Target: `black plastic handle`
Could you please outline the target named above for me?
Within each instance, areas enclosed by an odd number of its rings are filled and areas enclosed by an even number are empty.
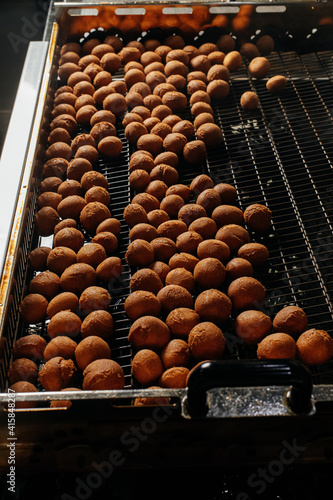
[[[310,371],[303,364],[296,360],[259,360],[255,359],[253,360],[226,360],[210,361],[204,362],[196,366],[191,372],[188,379],[187,406],[187,410],[190,417],[202,417],[206,415],[208,409],[206,403],[206,392],[210,389],[222,387],[291,386],[289,402],[290,407],[295,414],[308,414],[312,408],[311,399],[313,386]]]

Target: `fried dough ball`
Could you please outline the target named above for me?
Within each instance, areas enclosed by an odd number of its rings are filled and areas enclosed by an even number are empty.
[[[302,333],[297,339],[296,343],[299,359],[304,363],[308,365],[319,365],[327,362],[333,356],[333,341],[329,334],[326,331],[313,328]]]
[[[83,246],[84,242],[84,237],[82,232],[76,228],[72,227],[64,227],[57,232],[54,237],[53,243],[54,247],[61,246],[71,248],[74,252],[78,252],[81,247]]]
[[[186,162],[192,164],[200,163],[205,160],[206,160],[207,156],[207,149],[204,141],[200,140],[194,140],[187,143],[183,149],[183,155]]]
[[[308,319],[306,314],[304,310],[297,306],[291,305],[283,308],[276,314],[273,320],[273,327],[276,332],[281,332],[286,333],[294,337],[298,336],[305,331],[308,327]]]
[[[118,363],[110,359],[97,359],[89,364],[85,369],[83,373],[83,384],[82,386],[83,390],[120,390],[124,388],[125,384],[125,378],[123,370]]]
[[[49,359],[45,364],[40,370],[38,376],[38,380],[46,391],[58,391],[68,386],[73,380],[76,373],[76,369],[73,360],[69,359],[65,359],[60,356]]]
[[[176,308],[180,307],[193,308],[193,298],[190,292],[183,287],[179,285],[166,285],[157,293],[157,297],[161,304],[163,313],[168,315],[170,311]]]
[[[155,180],[151,181],[150,179],[150,181],[146,188],[145,187],[145,192],[152,195],[156,198],[161,202],[165,196],[167,191],[168,187],[163,181],[159,180]]]
[[[163,364],[165,370],[174,366],[180,366],[189,367],[192,359],[191,352],[189,347],[187,343],[184,339],[177,339],[175,338],[170,340],[161,353],[160,357]]]
[[[256,278],[244,276],[237,279],[231,282],[228,288],[227,292],[228,296],[232,302],[233,306],[236,310],[255,309],[261,307],[264,302],[265,298],[265,289],[263,285]]]
[[[149,385],[155,382],[162,375],[163,371],[163,367],[161,359],[157,353],[150,349],[140,349],[134,356],[132,362],[132,373],[135,379],[141,384],[145,386]]]
[[[199,259],[211,258],[215,258],[224,263],[229,259],[230,255],[230,250],[227,244],[219,240],[212,238],[214,239],[209,239],[203,240],[198,244],[197,251],[197,255]]]
[[[188,203],[190,204],[186,204],[182,207],[180,209],[178,213],[178,217],[179,221],[181,221],[187,225],[185,226],[190,226],[192,222],[193,222],[199,218],[206,217],[207,215],[206,211],[203,206],[196,203]]]
[[[215,289],[209,289],[205,290],[198,295],[195,301],[195,311],[200,317],[201,321],[205,321],[212,322],[218,325],[228,320],[231,314],[232,308],[232,303],[229,297],[225,294],[219,290]]]
[[[130,280],[130,286],[131,292],[141,290],[150,292],[156,294],[163,288],[163,284],[160,278],[156,272],[149,268],[140,269],[133,274]]]
[[[224,353],[226,344],[224,336],[221,329],[213,323],[208,321],[201,322],[193,327],[188,336],[188,344],[192,355],[197,362],[207,360],[220,359]]]
[[[179,178],[179,174],[177,170],[173,167],[171,165],[160,163],[162,164],[155,165],[151,171],[150,173],[150,177],[152,181],[155,180],[159,180],[164,182],[168,187],[172,185],[177,183]]]
[[[77,221],[71,218],[61,220],[55,227],[54,230],[54,235],[56,235],[61,229],[68,228],[73,228],[77,229]]]
[[[297,348],[296,341],[289,335],[285,333],[276,332],[268,335],[263,339],[259,343],[257,349],[257,355],[258,359],[295,359],[297,355]]]
[[[89,172],[93,170],[92,164],[91,163],[88,159],[84,158],[74,158],[69,164],[68,168],[67,169],[67,175],[68,179],[76,180],[77,182],[81,182],[82,178],[86,172]]]
[[[120,279],[122,273],[123,267],[120,258],[115,256],[110,256],[103,260],[96,268],[96,275],[99,280],[104,283],[111,283]]]
[[[53,272],[46,270],[34,276],[30,282],[29,289],[29,294],[38,294],[43,295],[49,302],[60,290],[60,283],[59,276]]]
[[[47,326],[47,332],[50,338],[53,338],[60,335],[63,336],[67,336],[73,338],[77,337],[79,335],[81,326],[81,319],[77,314],[67,310],[63,311],[60,311],[53,315],[49,322]]]
[[[212,213],[221,203],[220,197],[216,190],[212,188],[208,188],[200,193],[197,197],[196,203],[204,207],[207,213],[208,214],[212,214]]]
[[[212,257],[208,257],[200,260],[197,264],[194,269],[194,278],[196,282],[200,287],[204,289],[213,288],[217,289],[221,287],[225,280],[226,271],[224,266],[221,261]]]
[[[184,268],[191,272],[193,272],[195,267],[199,261],[199,260],[196,256],[186,252],[175,253],[169,260],[169,265],[171,269],[179,268]]]
[[[142,316],[133,322],[129,331],[128,340],[135,350],[146,349],[150,349],[154,351],[160,352],[170,340],[170,330],[164,321],[154,316]]]
[[[93,170],[86,172],[82,175],[80,182],[81,182],[81,185],[84,192],[88,191],[91,187],[96,186],[100,186],[108,190],[109,186],[108,180],[106,178],[103,174],[97,171]]]
[[[50,319],[57,313],[61,311],[67,310],[76,313],[78,310],[79,304],[79,300],[76,294],[69,292],[63,292],[56,295],[49,303],[47,309],[47,315]]]
[[[254,203],[245,208],[244,213],[244,220],[249,229],[256,232],[261,233],[265,232],[270,228],[271,224],[272,213],[270,209],[264,205],[256,203]]]
[[[178,220],[168,220],[159,225],[157,229],[159,237],[164,237],[169,238],[175,242],[178,236],[182,233],[186,231],[187,231],[187,226],[184,221]]]
[[[79,299],[79,306],[80,312],[84,314],[88,314],[94,310],[107,310],[110,304],[111,300],[111,296],[108,291],[104,288],[100,286],[93,285],[86,288],[81,292]]]
[[[161,237],[157,235],[157,237],[151,240],[151,244],[154,250],[155,261],[156,260],[164,262],[168,262],[173,255],[178,251],[175,241],[173,239],[166,237]]]
[[[262,78],[266,77],[270,70],[270,64],[269,60],[265,57],[261,56],[253,58],[249,64],[248,69],[248,70],[251,76],[252,76],[258,79],[262,79]]]
[[[49,252],[50,254],[51,248],[49,247],[43,246],[39,246],[34,249],[29,253],[28,258],[29,266],[35,271],[43,271],[47,269],[47,259]]]
[[[221,204],[215,208],[212,213],[212,217],[215,222],[219,228],[225,225],[232,224],[236,224],[241,226],[244,222],[244,215],[242,210],[234,205]]]
[[[13,347],[12,351],[14,359],[22,358],[26,358],[30,359],[34,361],[39,361],[44,359],[43,356],[44,350],[47,344],[46,340],[38,334],[28,334],[16,340]]]
[[[58,223],[60,219],[58,212],[52,207],[47,206],[42,208],[36,213],[35,218],[35,227],[38,235],[43,236],[49,236],[53,234],[54,228]]]
[[[91,335],[93,336],[88,336],[79,342],[75,350],[75,357],[77,365],[82,371],[92,362],[98,359],[111,359],[111,351],[109,346],[106,341],[95,335]]]
[[[269,256],[269,252],[266,246],[260,243],[252,242],[253,243],[248,243],[242,246],[238,249],[237,256],[245,259],[252,263],[252,267],[257,268],[263,266],[266,262]]]
[[[12,385],[17,382],[21,381],[25,381],[34,384],[37,382],[38,368],[35,362],[27,358],[19,358],[11,362],[7,373],[9,384]]]
[[[247,276],[252,277],[253,275],[253,267],[251,263],[247,260],[239,257],[234,257],[226,263],[226,278],[229,283],[241,277]]]
[[[166,276],[170,270],[170,269],[169,265],[161,261],[154,261],[153,263],[149,265],[149,269],[151,269],[157,273],[161,280],[164,285],[165,281]]]
[[[81,247],[77,254],[76,258],[77,262],[81,262],[86,263],[90,265],[95,269],[106,257],[106,252],[103,246],[95,242],[90,242]]]
[[[84,228],[90,233],[95,233],[97,226],[104,220],[111,217],[110,210],[103,203],[97,202],[88,202],[82,210],[80,214],[80,221]]]
[[[44,351],[44,356],[45,362],[52,358],[59,356],[63,357],[65,359],[75,359],[75,351],[77,344],[73,339],[69,337],[64,335],[65,336],[58,336],[53,338],[48,342]]]
[[[174,366],[164,371],[160,378],[158,382],[161,387],[168,388],[186,388],[186,381],[190,370],[186,367],[180,366]]]
[[[217,230],[217,226],[215,222],[212,218],[208,217],[199,217],[199,218],[195,220],[189,225],[188,229],[192,231],[194,231],[200,234],[203,239],[210,239],[214,238],[215,235]]]
[[[200,317],[192,308],[180,307],[174,309],[168,314],[166,319],[166,323],[170,330],[172,336],[178,338],[187,339],[190,332],[194,326],[200,323]]]
[[[238,337],[247,345],[254,345],[258,343],[265,337],[270,334],[271,334],[273,325],[271,320],[268,315],[261,311],[255,310],[247,310],[242,312],[236,317],[234,325],[235,332]]]
[[[191,181],[190,188],[193,194],[197,196],[198,195],[203,191],[214,187],[214,182],[212,178],[206,174],[199,174]]]
[[[118,237],[120,233],[121,229],[121,222],[116,218],[111,217],[104,220],[97,226],[96,231],[96,235],[101,232],[110,232],[114,234],[114,235]]]
[[[192,294],[195,288],[195,279],[192,273],[184,268],[176,268],[171,270],[170,270],[165,279],[165,285],[178,285],[186,289]]]
[[[205,144],[207,149],[212,149],[217,147],[221,145],[223,139],[222,130],[217,124],[213,123],[205,123],[200,125],[197,131],[197,136],[198,140],[202,140]]]
[[[239,225],[235,224],[228,224],[219,228],[215,236],[219,240],[224,242],[230,247],[231,254],[235,254],[241,246],[245,244],[250,242],[250,237],[248,231],[243,227]]]
[[[190,202],[191,195],[191,191],[189,187],[187,185],[183,184],[174,184],[170,186],[169,186],[165,194],[167,195],[176,194],[181,197],[184,201],[185,204]]]
[[[64,271],[60,277],[60,286],[63,291],[72,292],[78,295],[80,295],[87,287],[94,286],[96,282],[96,272],[94,268],[88,264],[84,263],[77,263],[70,266]]]
[[[28,293],[23,299],[20,304],[20,315],[22,319],[25,323],[31,324],[35,324],[43,321],[46,315],[47,309],[49,303],[45,296],[39,293]]]
[[[58,193],[63,199],[69,196],[75,195],[80,196],[82,195],[82,190],[80,182],[76,180],[72,179],[67,179],[67,180],[61,183],[58,188]],[[68,217],[62,217],[65,218],[70,218]]]
[[[63,219],[72,218],[78,220],[83,209],[87,204],[86,200],[82,196],[76,195],[71,195],[66,197],[60,202],[58,206],[58,210],[59,216]]]
[[[196,254],[198,246],[203,240],[202,236],[198,233],[194,231],[189,230],[179,235],[176,240],[176,245],[179,252],[183,252]]]
[[[144,290],[135,290],[129,294],[125,300],[124,305],[124,309],[128,317],[133,321],[143,316],[154,316],[158,317],[161,311],[161,305],[155,294],[151,292]]]
[[[124,217],[125,221],[130,228],[134,227],[136,224],[143,223],[147,223],[148,221],[147,213],[145,209],[140,205],[136,203],[130,203],[132,204],[127,205],[124,211]]]
[[[49,254],[47,260],[47,266],[50,271],[55,273],[60,276],[65,269],[69,266],[77,262],[77,255],[75,251],[67,247],[58,246],[53,248]]]
[[[83,318],[81,326],[81,335],[83,339],[89,336],[94,335],[99,337],[105,340],[109,339],[112,335],[113,331],[113,320],[112,316],[110,312],[105,310],[94,310]]]
[[[151,244],[147,240],[136,239],[128,245],[127,250],[125,254],[125,259],[128,264],[132,267],[146,267],[154,261],[154,250]]]

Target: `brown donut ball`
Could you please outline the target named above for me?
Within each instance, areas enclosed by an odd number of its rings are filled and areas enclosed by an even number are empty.
[[[50,132],[50,133],[48,137],[48,144],[53,144],[58,142],[62,142],[70,145],[71,143],[71,137],[69,133],[66,129],[59,127],[54,129]]]
[[[114,114],[110,111],[102,109],[103,110],[98,110],[92,117],[90,121],[90,126],[92,127],[97,123],[102,121],[104,122],[108,122],[114,125],[115,125],[116,122],[116,118]]]
[[[287,84],[287,79],[282,75],[276,75],[272,77],[266,82],[266,87],[272,94],[276,94],[280,93],[284,91]]]
[[[108,283],[117,280],[119,280],[123,269],[120,257],[111,256],[103,260],[96,268],[96,277],[104,283]]]
[[[107,53],[102,56],[102,57],[100,61],[100,64],[102,68],[106,71],[107,71],[112,74],[111,75],[115,74],[117,70],[121,67],[122,62],[120,56],[117,54],[111,53]]]
[[[167,106],[171,109],[173,113],[181,113],[186,108],[187,104],[187,99],[185,95],[181,92],[177,91],[173,91],[171,92],[167,92],[163,95],[162,99],[162,103]]]
[[[81,323],[81,319],[77,314],[67,310],[63,310],[58,312],[52,316],[47,326],[47,332],[50,338],[53,338],[60,335],[65,336],[71,337],[75,337],[80,334]]]
[[[171,269],[165,278],[165,285],[179,285],[187,290],[191,293],[193,293],[195,288],[195,281],[194,277],[192,273],[186,269],[181,267],[174,268],[176,269]]]
[[[94,286],[96,282],[96,272],[94,268],[88,264],[84,263],[77,263],[68,267],[62,274],[60,278],[60,286],[63,291],[72,292],[78,295],[80,295],[86,287]]]
[[[129,237],[130,241],[134,241],[136,239],[140,239],[145,240],[151,242],[156,238],[158,237],[157,229],[153,226],[147,223],[140,223],[132,227],[129,233]]]
[[[231,205],[221,204],[214,209],[212,213],[212,218],[216,223],[218,228],[222,227],[229,224],[235,224],[241,226],[244,222],[244,216],[243,211],[239,208],[235,206]]]
[[[25,381],[34,384],[36,383],[38,374],[38,369],[36,363],[30,359],[26,358],[19,358],[10,363],[7,375],[9,384],[12,385],[17,382],[21,381]]]
[[[99,157],[98,152],[98,151],[95,147],[88,145],[84,145],[79,147],[75,154],[75,159],[78,158],[84,158],[88,160],[94,166],[97,162]]]
[[[146,170],[140,169],[136,169],[130,173],[129,179],[129,183],[131,188],[138,192],[140,192],[144,191],[149,184],[151,179],[150,178],[149,174]]]
[[[110,159],[117,158],[120,154],[122,150],[123,146],[123,144],[120,138],[115,136],[107,136],[100,140],[98,144],[98,150],[101,155],[106,158]]]
[[[113,320],[112,316],[109,311],[103,310],[94,310],[84,317],[82,321],[81,328],[81,334],[82,338],[94,335],[99,337],[105,340],[109,339],[112,335],[113,331]]]
[[[63,182],[61,178],[52,176],[53,177],[47,177],[43,179],[40,185],[40,191],[41,193],[46,192],[52,192],[56,193],[61,183]]]
[[[186,78],[182,75],[173,74],[169,76],[168,76],[166,80],[166,83],[173,85],[176,89],[176,90],[181,92],[182,91],[185,89],[186,85]]]
[[[29,265],[33,270],[38,271],[43,271],[47,269],[47,259],[49,252],[50,254],[51,249],[50,247],[42,246],[38,247],[37,247],[30,252],[28,256],[28,261]]]
[[[117,92],[114,92],[105,97],[104,101],[103,102],[103,109],[106,110],[110,111],[117,117],[124,115],[127,110],[127,103],[125,97],[121,94]]]
[[[89,189],[94,186],[100,186],[106,188],[104,189],[108,189],[109,187],[108,181],[104,175],[97,171],[94,170],[84,173],[81,179],[81,184],[82,188],[85,192]]]
[[[67,310],[76,313],[74,312],[78,312],[79,302],[78,296],[71,292],[62,292],[55,296],[49,303],[47,309],[47,315],[50,319],[57,313],[61,311]]]
[[[48,301],[52,299],[60,290],[59,281],[59,276],[53,272],[46,270],[34,276],[30,282],[29,289],[29,294],[39,294],[44,296]]]
[[[211,62],[206,54],[200,54],[190,60],[190,68],[194,71],[202,71],[202,72],[207,74],[207,73],[211,66]]]
[[[62,91],[58,93],[60,94],[55,94],[55,98],[53,103],[54,107],[55,107],[61,104],[68,104],[72,106],[76,106],[75,105],[77,98],[78,97],[73,94],[73,90],[71,87],[67,86],[63,86],[58,90],[65,89]]]
[[[58,391],[67,387],[73,380],[76,373],[76,369],[73,360],[69,359],[65,359],[60,356],[49,359],[45,364],[40,370],[38,376],[38,381],[43,387],[46,391]]]
[[[104,204],[104,205],[108,206],[110,202],[110,196],[107,190],[104,188],[100,186],[93,186],[86,191],[84,198],[87,203],[93,202],[97,201]]]
[[[151,181],[160,180],[158,181],[163,181],[168,187],[172,185],[177,183],[179,179],[179,174],[177,170],[173,167],[170,165],[161,163],[153,167],[153,168],[150,173],[150,177]]]
[[[169,217],[173,219],[177,218],[179,211],[185,204],[183,198],[176,194],[172,194],[164,197],[161,201],[160,205],[160,209],[163,210],[168,213]]]
[[[185,252],[175,253],[169,260],[169,265],[171,269],[180,268],[184,268],[191,272],[193,272],[196,265],[199,261],[199,259],[195,256],[189,253]]]
[[[164,72],[164,65],[163,63],[158,61],[155,61],[145,66],[143,71],[144,75],[148,75],[150,73],[154,71],[158,71],[162,73]]]
[[[229,95],[230,89],[229,83],[222,79],[216,79],[209,82],[206,89],[207,93],[212,100],[223,100]]]
[[[233,205],[235,202],[237,198],[237,192],[235,187],[230,184],[229,184],[222,182],[220,183],[215,185],[213,189],[214,189],[219,193],[221,200],[222,205]]]
[[[71,228],[77,228],[77,221],[71,218],[67,218],[62,220],[56,225],[54,229],[54,233],[55,235],[62,229],[70,227]]]
[[[159,379],[163,372],[163,366],[159,355],[150,349],[140,349],[134,356],[132,362],[132,373],[135,379],[141,384],[145,386],[149,385]]]
[[[153,90],[159,85],[166,82],[166,77],[164,73],[159,70],[155,70],[150,72],[146,75],[145,80],[149,87]]]
[[[155,166],[153,158],[142,152],[131,157],[129,164],[129,171],[130,173],[136,170],[136,169],[143,170],[150,172],[154,167]]]
[[[103,203],[97,202],[91,202],[87,203],[85,207],[81,210],[80,217],[80,221],[83,227],[91,234],[95,233],[97,226],[104,220],[111,217],[110,210]]]
[[[84,237],[81,231],[73,227],[65,227],[57,232],[54,237],[54,241],[53,243],[54,247],[62,246],[70,248],[76,252],[83,246],[84,242]]]
[[[98,98],[98,94],[96,91],[93,96],[89,94],[83,94],[78,97],[75,103],[74,108],[75,106],[75,111],[77,111],[81,108],[88,105],[92,106],[96,106],[96,104],[100,105],[100,99]],[[75,139],[76,138],[72,139],[75,140]]]
[[[196,203],[204,207],[207,213],[207,214],[211,214],[216,207],[218,207],[221,203],[220,197],[216,190],[212,188],[208,188],[200,193],[197,197]]]
[[[111,301],[111,297],[108,291],[104,288],[100,286],[90,286],[84,289],[81,293],[79,299],[79,306],[80,312],[84,314],[88,314],[94,310],[107,310],[109,306]]]
[[[160,96],[152,94],[148,95],[143,99],[143,105],[151,111],[156,107],[160,105],[162,105],[162,99]]]
[[[32,383],[24,381],[18,381],[10,386],[9,389],[12,391],[20,393],[23,392],[37,392],[37,389]],[[15,407],[16,409],[25,408],[33,408],[37,406],[37,402],[31,401],[24,401],[20,402],[16,401],[15,403]],[[7,407],[9,403],[4,403],[4,406]]]
[[[174,127],[176,123],[180,122],[183,119],[179,116],[174,114],[170,114],[164,117],[162,121],[168,125],[172,128]],[[169,152],[164,152],[159,155],[159,160],[162,154],[163,155],[164,155],[170,158],[171,157],[167,155],[175,155],[175,153]],[[169,164],[173,166],[177,166],[178,162],[174,165],[174,163],[167,162],[161,161],[157,162],[160,163],[165,163]],[[179,157],[176,154],[177,158]]]
[[[260,55],[259,49],[258,48],[254,43],[246,42],[242,44],[240,48],[240,52],[246,59],[251,60],[256,57],[259,57]]]
[[[170,270],[170,266],[167,264],[161,261],[154,261],[153,263],[149,265],[149,269],[151,269],[157,273],[161,280],[164,285],[165,281],[166,276]]]
[[[156,118],[157,118],[161,121],[168,117],[169,116],[173,116],[173,113],[170,107],[165,104],[163,104],[163,100],[162,99],[162,104],[157,106],[154,108],[153,109],[151,113],[151,117]],[[166,93],[165,91],[163,95]]]
[[[128,245],[127,250],[125,254],[125,259],[128,264],[133,267],[144,267],[150,265],[154,260],[154,250],[152,246],[149,242],[144,240],[136,239]]]
[[[133,144],[136,144],[140,137],[144,135],[147,135],[148,131],[146,126],[142,123],[135,122],[131,122],[126,126],[125,131],[125,136],[128,141]]]
[[[196,254],[197,253],[197,249],[199,245],[203,240],[202,236],[198,233],[195,231],[191,231],[189,230],[179,235],[176,240],[176,245],[179,252],[183,252],[192,254]]]
[[[226,342],[222,330],[212,322],[206,321],[200,323],[193,327],[188,336],[188,344],[192,355],[196,361],[212,360],[221,358],[225,350]]]
[[[166,92],[171,91],[176,91],[176,89],[172,84],[168,83],[164,82],[166,83],[161,83],[155,86],[153,90],[153,95],[156,95],[162,99],[163,96]],[[170,115],[172,113],[171,111]]]
[[[191,96],[196,93],[201,91],[202,92],[206,92],[207,86],[206,82],[201,79],[191,79],[187,84],[186,88],[187,94]],[[191,107],[192,108],[194,104],[197,104],[192,102]],[[196,101],[199,102],[205,102],[203,101]]]
[[[50,128],[51,131],[55,129],[56,128],[63,128],[68,131],[68,132],[72,137],[77,130],[78,126],[76,119],[72,116],[68,114],[63,114],[57,116],[51,121]]]
[[[148,109],[144,106],[136,106],[136,107],[132,109],[132,113],[139,115],[143,121],[150,117],[151,115],[150,110]]]
[[[200,140],[194,140],[187,143],[183,149],[183,155],[186,162],[191,164],[195,164],[200,163],[206,160],[207,156],[207,150],[204,141]]]
[[[207,76],[205,72],[197,70],[196,70],[189,72],[186,78],[187,82],[189,83],[193,81],[200,81],[206,84],[207,84]]]
[[[166,196],[170,195],[175,194],[179,196],[183,199],[185,204],[189,202],[191,197],[191,191],[189,187],[184,184],[174,184],[169,186],[166,192]]]
[[[186,381],[190,370],[186,367],[180,366],[174,366],[164,371],[160,378],[158,382],[161,387],[166,388],[186,388]]]
[[[224,59],[223,64],[230,72],[237,71],[242,65],[242,58],[240,52],[234,50],[227,53]]]
[[[154,316],[158,317],[161,311],[161,305],[155,294],[151,292],[144,290],[135,290],[129,294],[124,303],[124,309],[128,317],[133,321],[143,316]]]
[[[94,140],[96,144],[99,144],[102,139],[109,136],[114,136],[116,135],[116,131],[115,127],[112,123],[100,121],[101,122],[98,122],[91,128],[90,133]]]
[[[276,314],[273,320],[273,327],[276,332],[281,332],[286,333],[294,337],[299,335],[305,331],[308,327],[308,319],[306,314],[304,310],[300,307],[291,305],[283,308]]]
[[[266,231],[270,228],[271,224],[271,220],[272,214],[270,209],[264,205],[256,203],[254,203],[245,208],[244,213],[244,220],[249,229],[256,232],[261,233]]]
[[[189,226],[188,227],[189,230],[194,231],[200,234],[203,239],[210,239],[214,238],[215,235],[217,230],[217,226],[215,222],[212,218],[208,217],[200,217],[197,219],[193,220]]]
[[[182,233],[186,231],[187,231],[187,226],[184,221],[178,220],[168,220],[159,225],[157,229],[159,236],[169,238],[175,242],[178,236]]]
[[[164,262],[168,262],[173,255],[178,251],[175,241],[167,237],[161,237],[157,236],[155,239],[151,240],[151,244],[154,250],[155,261],[156,260]]]
[[[36,230],[38,235],[43,236],[49,236],[53,234],[54,228],[60,219],[58,212],[52,207],[46,206],[37,211],[35,218],[35,224]]]
[[[128,340],[135,350],[146,349],[150,349],[154,351],[161,351],[170,339],[170,330],[164,321],[154,316],[143,316],[134,321],[129,330]]]
[[[265,289],[263,285],[256,278],[246,276],[238,278],[230,283],[227,293],[235,309],[238,310],[252,309],[259,308],[264,303],[265,297]]]
[[[77,263],[86,263],[90,265],[95,268],[107,257],[106,252],[103,246],[95,242],[90,242],[81,247],[77,254]]]
[[[212,257],[208,257],[200,260],[197,264],[194,269],[194,277],[196,282],[200,287],[204,289],[213,288],[220,288],[224,282],[226,273],[225,268],[221,261]]]
[[[44,352],[44,356],[45,362],[55,357],[61,356],[65,359],[75,359],[75,350],[78,344],[74,340],[69,337],[65,336],[58,336],[51,339],[46,346]]]
[[[203,102],[196,102],[198,103],[194,103],[191,107],[191,113],[193,117],[196,117],[201,114],[206,113],[211,114],[213,117],[214,112],[212,107],[210,104]]]
[[[72,150],[69,144],[62,142],[55,142],[48,147],[45,154],[45,159],[47,160],[55,158],[63,158],[67,160],[70,160],[72,156]]]
[[[203,123],[197,130],[197,136],[198,140],[202,140],[205,144],[207,149],[212,149],[218,147],[222,142],[223,137],[222,135],[222,131],[219,126],[214,123]]]
[[[80,182],[74,179],[67,179],[67,180],[61,183],[58,188],[58,195],[60,195],[62,199],[73,195],[81,196],[82,194],[82,190]]]
[[[313,328],[302,333],[297,340],[296,343],[299,359],[304,363],[308,365],[319,365],[327,362],[333,356],[333,340],[326,331]]]
[[[213,64],[210,68],[207,73],[207,81],[210,82],[217,80],[221,80],[225,82],[229,82],[230,78],[230,73],[231,69],[227,67],[225,63],[221,64]],[[226,57],[226,58],[230,58],[230,54],[229,53]]]
[[[252,59],[248,66],[248,70],[251,76],[256,78],[261,79],[267,76],[270,70],[270,64],[269,60],[265,57],[260,56],[253,59]]]
[[[19,308],[21,317],[24,322],[29,324],[33,324],[38,323],[44,320],[46,313],[48,305],[48,300],[43,294],[39,293],[28,293],[23,299],[20,304]]]
[[[75,251],[70,248],[66,247],[59,246],[52,249],[48,256],[47,261],[47,266],[50,271],[60,276],[65,269],[71,265],[77,262],[77,255]]]
[[[144,120],[144,124],[149,134],[151,131],[155,126],[156,125],[162,121],[159,118],[155,117],[150,117]]]
[[[147,214],[144,208],[140,205],[135,203],[128,204],[124,211],[124,217],[125,221],[128,225],[131,228],[140,223],[147,223],[148,221]]]
[[[206,321],[214,323],[218,325],[228,320],[231,314],[232,308],[232,303],[228,296],[219,290],[215,289],[209,289],[205,290],[198,295],[195,301],[195,311],[200,317],[201,321],[207,322]]]
[[[180,61],[175,60],[171,60],[165,63],[164,72],[167,78],[171,75],[180,75],[184,77],[186,77],[188,70],[187,65]]]
[[[198,244],[197,251],[197,255],[199,259],[213,258],[217,259],[223,263],[224,263],[229,259],[230,255],[230,250],[228,246],[223,242],[219,240],[213,239],[207,239],[202,241]]]
[[[76,220],[79,220],[80,215],[83,209],[87,204],[87,203],[83,197],[78,195],[73,195],[65,197],[59,204],[58,207],[58,213],[62,219],[72,218]]]
[[[110,73],[108,71],[102,70],[103,71],[99,71],[95,76],[93,80],[93,84],[96,89],[98,89],[104,86],[107,86],[112,81],[112,77]]]
[[[151,180],[145,189],[145,192],[152,195],[156,198],[161,202],[164,197],[165,197],[168,187],[163,181],[159,180],[153,180],[152,182]],[[166,210],[162,210],[163,213]]]
[[[155,210],[160,208],[160,203],[158,199],[154,196],[151,194],[145,192],[143,193],[138,193],[134,196],[132,200],[132,204],[138,204],[142,206],[145,210],[147,214],[151,211]]]
[[[214,123],[214,117],[211,113],[207,112],[203,112],[194,117],[194,126],[197,131],[199,127],[204,124],[210,123]]]
[[[257,348],[257,355],[258,359],[295,359],[297,355],[297,346],[295,341],[289,334],[279,332],[270,334],[260,341]]]
[[[208,93],[204,90],[198,90],[191,94],[190,101],[190,106],[191,106],[198,102],[204,102],[208,104],[211,104],[211,99]]]
[[[149,268],[144,268],[140,269],[133,274],[130,280],[130,286],[131,292],[141,290],[150,292],[156,295],[163,286],[163,284],[160,278],[156,272]]]
[[[28,334],[15,341],[12,351],[14,359],[21,358],[27,358],[36,361],[43,360],[43,356],[44,350],[47,344],[44,338],[37,334]]]
[[[111,359],[111,351],[109,346],[106,341],[96,335],[85,337],[85,338],[79,342],[75,350],[75,356],[76,362],[79,368],[83,370],[92,362],[98,359]]]
[[[76,97],[80,97],[82,95],[87,94],[93,96],[95,89],[92,83],[88,81],[82,80],[75,84],[73,88],[73,92]]]
[[[165,370],[174,366],[178,366],[189,367],[191,360],[191,354],[190,349],[186,341],[182,339],[171,339],[168,343],[164,348],[160,356],[163,366]]]
[[[267,315],[261,311],[255,310],[247,310],[240,313],[236,318],[234,323],[234,327],[236,335],[247,345],[254,345],[260,342],[261,340],[272,332],[272,322],[268,315]]]
[[[178,307],[184,307],[192,309],[193,305],[193,298],[190,292],[183,287],[179,285],[166,285],[157,293],[157,297],[160,302],[162,307],[162,311],[167,315],[172,310]]]
[[[70,75],[79,70],[79,66],[76,64],[72,62],[67,62],[58,67],[60,68],[58,70],[58,75],[60,79],[62,82],[66,83]]]
[[[246,92],[242,94],[240,101],[241,107],[247,110],[252,110],[257,108],[259,104],[259,99],[257,95],[257,94],[251,91],[246,91]]]
[[[96,231],[96,235],[101,232],[110,232],[114,234],[115,236],[119,236],[121,229],[121,222],[117,219],[112,217],[104,220],[97,226]]]
[[[161,224],[166,221],[170,220],[170,218],[168,214],[164,211],[160,209],[150,211],[147,215],[147,217],[149,224],[150,224],[157,228]]]
[[[180,209],[178,213],[178,219],[184,223],[187,225],[185,226],[190,226],[192,222],[202,217],[206,217],[207,213],[203,206],[196,203],[188,203],[190,204],[186,204],[182,207]]]
[[[219,240],[224,242],[230,247],[231,254],[235,254],[241,246],[245,244],[250,242],[250,237],[248,231],[243,227],[239,225],[235,224],[228,224],[220,228],[219,228],[215,236]]]
[[[127,108],[130,110],[138,106],[142,106],[143,104],[143,100],[142,95],[137,92],[129,91],[125,96],[125,97],[127,104]]]
[[[240,247],[237,253],[237,257],[243,258],[247,260],[251,263],[253,267],[259,267],[263,266],[266,262],[269,256],[269,252],[266,246],[262,244],[253,242],[254,243],[248,243]]]
[[[269,35],[261,35],[263,36],[259,37],[255,44],[259,50],[260,54],[264,56],[270,54],[274,49],[274,39]]]
[[[253,276],[253,267],[251,263],[247,260],[239,257],[235,257],[230,260],[226,265],[226,278],[228,282],[234,281],[238,278],[246,276],[251,277]]]
[[[125,385],[125,379],[123,370],[118,363],[110,359],[97,359],[89,364],[85,369],[83,373],[83,384],[82,386],[83,390],[122,390]]]
[[[198,194],[207,189],[215,187],[214,186],[214,182],[211,177],[206,174],[202,174],[198,175],[191,181],[190,188],[192,192],[193,193],[197,196]]]
[[[168,315],[166,319],[166,323],[170,330],[172,336],[178,338],[187,339],[188,336],[193,327],[200,322],[200,318],[198,314],[194,310],[190,308],[179,307],[172,310]]]
[[[72,160],[71,161],[68,167],[67,172],[68,179],[75,180],[78,182],[80,182],[85,173],[92,171],[93,169],[91,162],[88,159],[84,158],[76,158]]]
[[[172,130],[170,126],[165,123],[161,122],[155,124],[150,131],[151,133],[159,136],[163,139],[169,134],[170,134]]]
[[[137,142],[137,148],[142,150],[146,150],[152,153],[153,156],[155,156],[162,152],[163,146],[163,139],[159,136],[155,134],[149,134],[151,133],[147,134],[144,134],[140,136]]]

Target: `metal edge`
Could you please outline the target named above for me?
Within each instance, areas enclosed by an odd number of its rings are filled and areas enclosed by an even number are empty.
[[[5,316],[10,296],[12,283],[14,282],[15,258],[18,252],[20,237],[24,229],[21,223],[22,215],[28,200],[28,188],[37,148],[37,139],[40,133],[45,101],[49,85],[53,60],[58,32],[58,26],[55,22],[50,43],[48,47],[43,74],[40,86],[35,114],[28,145],[27,153],[18,190],[18,194],[16,207],[10,231],[7,249],[4,260],[4,264],[0,284],[0,342],[1,342],[4,330]]]

